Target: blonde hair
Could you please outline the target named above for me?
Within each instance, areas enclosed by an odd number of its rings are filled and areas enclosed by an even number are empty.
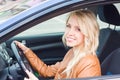
[[[99,26],[97,22],[96,17],[92,11],[84,9],[80,9],[82,10],[79,10],[71,12],[66,22],[66,24],[71,16],[75,16],[79,19],[77,19],[80,26],[79,26],[81,31],[85,37],[84,42],[84,47],[83,47],[81,52],[79,48],[79,47],[75,49],[74,49],[73,53],[74,51],[74,55],[73,59],[71,59],[66,68],[63,72],[66,72],[67,74],[67,78],[69,77],[72,67],[78,63],[78,61],[81,61],[79,60],[85,56],[85,55],[89,54],[96,55],[96,52],[95,52],[97,49],[99,42],[98,38],[99,36]],[[66,44],[65,35],[67,34],[64,34],[62,38],[64,44]]]

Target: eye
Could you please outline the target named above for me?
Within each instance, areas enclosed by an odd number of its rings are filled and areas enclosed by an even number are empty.
[[[67,28],[71,28],[70,24],[67,24],[66,26]]]
[[[76,30],[81,31],[79,28]]]
[[[76,29],[77,31],[81,31],[79,27],[76,27]]]

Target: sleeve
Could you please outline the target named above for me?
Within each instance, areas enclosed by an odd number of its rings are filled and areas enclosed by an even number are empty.
[[[56,73],[58,69],[61,64],[61,62],[58,62],[54,65],[48,66],[41,60],[37,57],[33,51],[29,49],[26,53],[25,51],[25,55],[28,60],[33,68],[34,69],[37,71],[38,71],[39,75],[43,76],[44,77],[51,77],[55,76]]]
[[[81,63],[83,64],[81,65],[80,63],[81,67],[81,68],[78,74],[79,79],[80,78],[83,77],[81,78],[87,77],[91,77],[100,76],[101,75],[101,71],[99,61],[95,58],[86,58],[88,59],[84,59]]]

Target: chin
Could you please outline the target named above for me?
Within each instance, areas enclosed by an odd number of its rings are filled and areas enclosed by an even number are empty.
[[[69,44],[66,45],[69,47],[73,47],[75,45]]]

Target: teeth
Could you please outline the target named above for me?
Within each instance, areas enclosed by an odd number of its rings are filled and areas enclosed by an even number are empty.
[[[66,39],[71,40],[75,40],[73,38],[69,38],[69,37]]]
[[[68,40],[74,40],[72,38],[68,38]]]

